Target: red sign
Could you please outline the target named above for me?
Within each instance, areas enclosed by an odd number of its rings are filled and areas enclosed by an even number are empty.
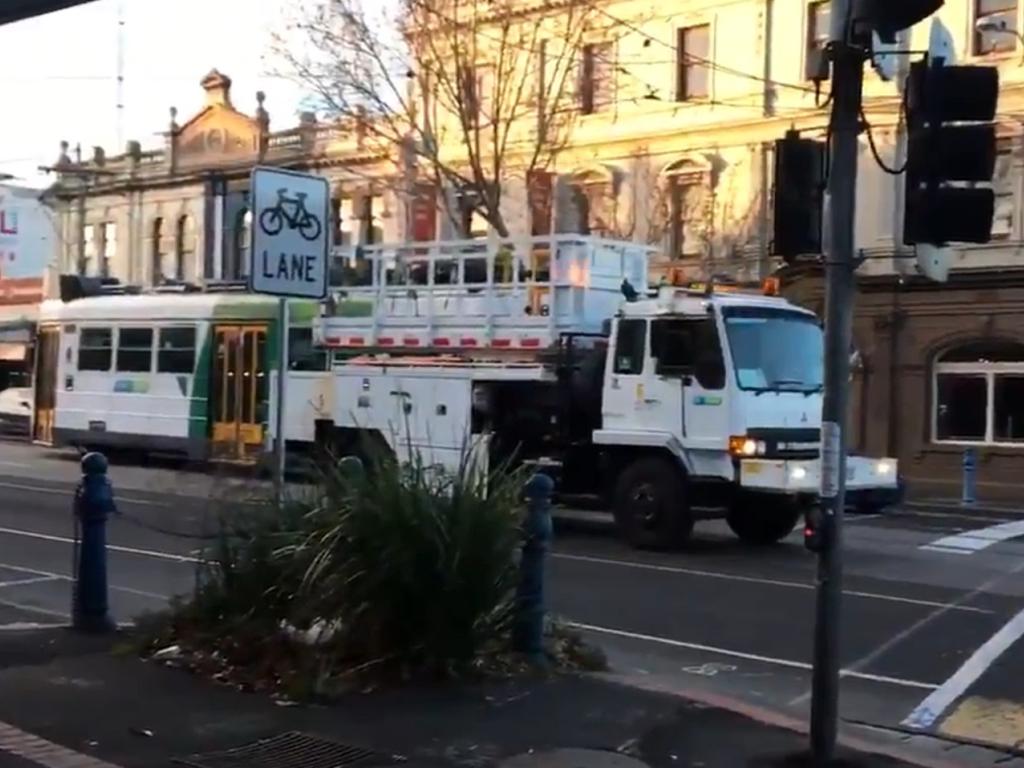
[[[552,220],[553,174],[549,172],[535,169],[527,174],[528,204],[531,217],[531,231],[533,236],[541,236],[551,234]]]
[[[434,186],[430,184],[417,184],[412,197],[411,212],[411,218],[412,240],[418,242],[433,242],[436,238],[437,208],[436,191]]]

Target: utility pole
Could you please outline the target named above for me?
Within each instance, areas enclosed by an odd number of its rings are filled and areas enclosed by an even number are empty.
[[[818,558],[811,715],[811,748],[817,766],[828,766],[834,758],[837,735],[839,688],[839,656],[842,567],[842,524],[845,500],[846,444],[849,368],[856,267],[854,232],[857,167],[865,53],[851,38],[852,0],[831,0],[832,75],[831,152],[828,188],[830,207],[830,237],[825,249],[826,281],[825,368],[821,434],[821,527],[824,540]]]

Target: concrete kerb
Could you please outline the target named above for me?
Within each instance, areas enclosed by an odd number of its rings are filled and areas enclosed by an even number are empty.
[[[617,685],[673,696],[691,702],[732,712],[762,724],[802,734],[809,734],[809,724],[805,721],[768,708],[757,706],[736,698],[697,689],[684,688],[644,676],[613,673],[591,673],[595,678]],[[932,753],[924,754],[898,746],[854,735],[850,725],[842,723],[839,738],[840,746],[862,753],[886,757],[922,768],[976,768],[976,765],[938,757]],[[960,746],[960,742],[951,742],[923,732],[919,737],[930,738],[935,742],[953,746]],[[884,729],[861,726],[861,730],[870,730],[876,733]],[[1009,756],[1004,753],[992,750],[993,755]],[[906,733],[900,733],[900,737],[908,737]]]
[[[900,507],[910,510],[951,512],[959,512],[969,515],[973,513],[988,515],[1008,515],[1024,517],[1024,502],[1020,505],[984,503],[984,502],[965,505],[956,500],[946,499],[920,499],[903,501]]]

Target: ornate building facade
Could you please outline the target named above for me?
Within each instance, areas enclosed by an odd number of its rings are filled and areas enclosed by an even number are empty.
[[[791,128],[820,139],[826,137],[828,81],[814,82],[830,25],[828,0],[688,0],[657,12],[632,0],[590,3],[602,19],[583,41],[574,91],[578,113],[569,141],[541,173],[502,178],[502,214],[512,237],[573,231],[638,240],[659,246],[662,261],[698,277],[717,272],[753,280],[781,267],[770,255],[773,143]],[[901,38],[900,49],[929,49],[953,62],[987,64],[1000,69],[999,154],[996,178],[997,212],[991,244],[957,250],[948,283],[930,283],[917,273],[913,253],[902,245],[902,178],[882,171],[877,160],[899,167],[907,143],[899,91],[909,60],[900,57],[889,80],[869,69],[865,85],[865,132],[861,140],[856,225],[858,246],[863,254],[855,329],[858,356],[850,447],[899,456],[912,492],[956,495],[960,457],[966,446],[979,450],[981,495],[993,498],[1015,494],[1015,475],[1024,469],[1024,186],[1024,41],[1024,10],[1018,0],[956,0]],[[180,125],[173,110],[162,148],[143,151],[136,142],[114,157],[97,148],[88,159],[61,154],[52,191],[63,236],[55,267],[149,284],[168,278],[195,280],[243,277],[248,244],[248,178],[253,164],[264,163],[325,174],[333,184],[335,243],[487,236],[488,224],[468,215],[460,224],[435,204],[448,191],[410,180],[409,162],[400,149],[373,141],[359,121],[319,124],[310,114],[287,130],[273,130],[261,96],[249,115],[233,106],[229,79],[214,70],[202,82],[205,106]],[[788,295],[819,311],[824,307],[820,268],[806,263],[780,271]],[[1002,23],[1005,31],[977,31],[984,20]]]

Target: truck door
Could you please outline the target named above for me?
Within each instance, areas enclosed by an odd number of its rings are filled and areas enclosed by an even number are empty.
[[[613,430],[669,433],[678,437],[682,429],[682,387],[679,379],[656,375],[648,341],[648,319],[626,318],[618,321],[613,354],[608,362],[610,375],[603,399],[602,418],[603,429]]]
[[[714,317],[710,315],[705,317],[670,317],[654,319],[651,323],[651,352],[655,373],[663,381],[672,381],[683,387],[681,402],[684,444],[691,449],[723,450],[727,443],[729,423],[725,397],[725,372],[721,346]]]

